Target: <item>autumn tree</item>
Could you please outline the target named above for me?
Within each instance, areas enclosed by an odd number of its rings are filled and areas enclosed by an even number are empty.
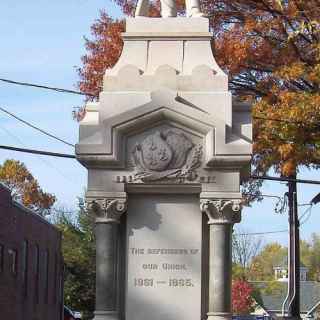
[[[49,193],[44,192],[39,185],[38,181],[34,177],[22,162],[14,160],[6,160],[0,167],[0,181],[10,188],[14,200],[22,203],[25,206],[29,208],[42,215],[48,214],[50,211],[50,209],[56,200],[55,196]]]
[[[94,39],[85,38],[85,47],[88,53],[82,57],[83,68],[78,68],[78,73],[80,77],[79,88],[83,92],[88,93],[87,100],[93,100],[95,96],[97,98],[102,88],[103,76],[106,69],[113,67],[119,58],[122,50],[123,42],[121,36],[121,32],[124,32],[124,21],[114,20],[110,17],[109,17],[105,11],[101,10],[100,12],[100,16],[91,27],[91,33]]]
[[[319,43],[320,29],[319,19],[320,15],[319,0],[232,0],[202,0],[202,8],[209,18],[212,30],[214,34],[213,41],[214,54],[220,66],[229,74],[230,88],[236,96],[253,103],[254,127],[254,143],[253,170],[255,174],[264,174],[271,168],[286,176],[294,176],[300,167],[318,168],[320,156],[319,146],[320,98],[319,88],[320,80],[320,47]],[[83,65],[79,70],[80,79],[79,86],[82,91],[93,94],[97,97],[102,85],[102,80],[105,70],[115,64],[122,50],[122,42],[120,34],[124,29],[123,21],[113,20],[103,10],[99,18],[91,28],[93,39],[86,39],[87,54],[82,58]],[[133,15],[136,0],[113,0],[122,8],[124,15]],[[252,181],[249,185],[248,194],[256,192],[261,183]],[[155,16],[159,15],[159,1],[155,1],[152,6],[151,15]],[[184,12],[184,0],[178,0],[179,15]]]
[[[254,102],[253,114],[255,118],[254,125],[254,152],[253,163],[255,173],[265,173],[272,167],[278,172],[286,176],[295,175],[300,165],[318,168],[319,162],[319,146],[320,94],[319,90],[320,76],[320,48],[319,44],[320,28],[319,20],[320,14],[319,2],[314,0],[309,1],[293,0],[237,0],[233,1],[221,0],[214,1],[204,1],[204,6],[212,20],[212,25],[215,35],[215,56],[228,73],[230,77],[230,88],[234,93],[242,98]]]

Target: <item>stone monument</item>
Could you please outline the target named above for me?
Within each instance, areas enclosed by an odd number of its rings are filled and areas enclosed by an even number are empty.
[[[103,89],[97,103],[88,103],[86,117],[81,121],[79,142],[76,147],[77,158],[88,170],[88,184],[86,198],[89,208],[96,217],[96,303],[95,320],[198,320],[203,319],[226,320],[231,318],[231,239],[233,224],[241,220],[241,200],[240,185],[251,157],[251,129],[250,106],[233,101],[228,88],[228,77],[218,66],[212,54],[208,19],[202,17],[184,18],[153,18],[141,17],[126,19],[126,31],[123,35],[124,45],[122,54],[117,64],[105,73]]]

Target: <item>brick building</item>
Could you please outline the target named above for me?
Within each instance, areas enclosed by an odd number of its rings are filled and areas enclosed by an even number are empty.
[[[61,252],[61,234],[56,228],[39,215],[17,203],[12,199],[10,191],[0,183],[0,319],[21,320],[58,320],[62,319],[61,315],[63,303],[62,292],[62,270],[63,266]]]

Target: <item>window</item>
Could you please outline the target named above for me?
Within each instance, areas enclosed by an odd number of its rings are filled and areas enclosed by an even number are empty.
[[[4,247],[1,243],[0,245],[0,272],[3,272],[4,266]]]
[[[56,252],[54,258],[55,259],[54,264],[54,280],[53,299],[53,303],[56,304],[57,302],[57,297],[58,293],[57,290],[58,286],[57,284],[59,280],[58,277],[58,255]]]
[[[13,276],[16,276],[17,274],[17,265],[18,261],[17,260],[17,250],[13,249],[8,249],[9,259],[9,261],[10,271]]]
[[[40,245],[36,244],[34,254],[34,266],[35,284],[35,288],[34,292],[35,296],[35,303],[38,304],[39,302],[39,295],[40,277],[40,251],[39,246]]]
[[[28,284],[28,241],[26,240],[24,240],[22,250],[22,282],[24,294],[25,298],[27,296]]]
[[[44,301],[47,305],[48,301],[48,297],[49,285],[49,250],[47,249],[44,253],[44,284],[45,286],[44,291],[45,289],[44,296]]]

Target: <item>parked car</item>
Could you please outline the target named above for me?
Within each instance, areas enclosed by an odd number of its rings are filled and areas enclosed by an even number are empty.
[[[75,319],[79,320],[83,319],[82,318],[81,312],[77,311],[73,311],[73,312]]]
[[[64,306],[64,320],[75,320],[78,318],[75,318],[74,314],[68,307]]]

